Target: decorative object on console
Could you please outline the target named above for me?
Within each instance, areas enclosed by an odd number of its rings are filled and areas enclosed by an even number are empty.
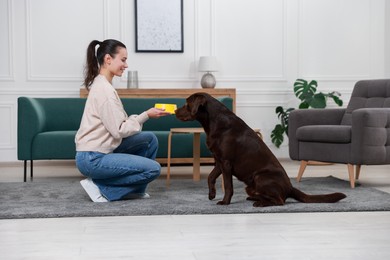
[[[201,58],[200,56],[198,71],[205,72],[206,72],[203,76],[201,80],[201,84],[202,88],[214,88],[216,84],[216,81],[214,76],[211,72],[219,71],[218,70],[217,60],[215,56],[202,56]]]
[[[133,88],[138,88],[138,72],[136,71],[128,71],[127,80],[127,87],[128,89]]]

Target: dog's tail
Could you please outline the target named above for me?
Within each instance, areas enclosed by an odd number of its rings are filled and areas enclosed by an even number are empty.
[[[300,202],[307,203],[334,203],[346,198],[346,195],[342,193],[336,193],[317,195],[310,195],[306,194],[299,190],[293,187],[291,192],[290,197]]]

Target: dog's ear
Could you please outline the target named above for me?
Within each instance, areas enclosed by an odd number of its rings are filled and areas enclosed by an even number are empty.
[[[192,102],[191,112],[191,116],[195,116],[198,112],[199,107],[205,105],[206,101],[206,97],[202,95],[196,95],[198,96],[194,96],[194,98]]]

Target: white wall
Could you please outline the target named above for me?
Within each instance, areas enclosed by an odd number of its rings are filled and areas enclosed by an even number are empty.
[[[22,1],[0,0],[0,82],[0,161],[16,161],[17,133],[17,97],[22,96],[49,97],[78,97],[81,84],[86,47],[92,39],[116,38],[127,44],[129,55],[129,69],[138,70],[141,88],[199,88],[200,73],[195,69],[200,56],[216,55],[221,65],[220,71],[216,73],[217,87],[237,88],[237,112],[250,126],[262,129],[266,141],[278,157],[288,157],[286,141],[281,149],[277,149],[271,144],[269,135],[277,120],[274,110],[277,105],[294,106],[298,103],[292,93],[292,85],[296,78],[318,79],[320,91],[338,90],[342,93],[344,101],[348,100],[354,84],[359,79],[390,77],[390,12],[389,1],[381,0],[184,0],[184,53],[135,53],[134,24],[134,0],[26,0]],[[116,80],[116,87],[126,87],[126,78]]]
[[[386,8],[385,6],[385,76],[386,78],[390,78],[390,1],[388,0],[387,0],[385,4]]]

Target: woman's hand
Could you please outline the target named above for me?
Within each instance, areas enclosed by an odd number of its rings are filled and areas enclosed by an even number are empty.
[[[161,118],[159,117],[170,115],[170,113],[165,111],[165,109],[154,108],[150,108],[150,109],[146,111],[149,118]]]

